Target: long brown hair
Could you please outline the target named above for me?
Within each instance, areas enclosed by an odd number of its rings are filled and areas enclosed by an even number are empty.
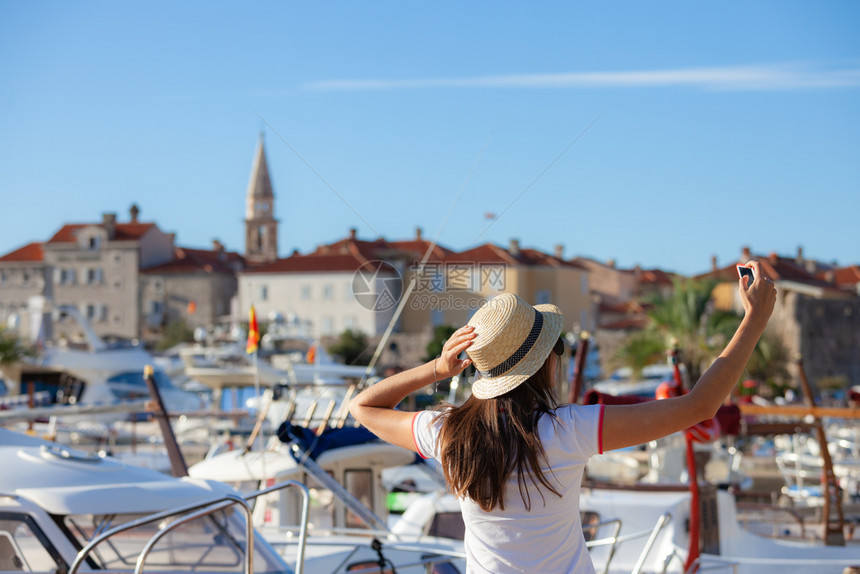
[[[559,492],[542,470],[541,463],[546,461],[545,451],[537,434],[537,423],[541,416],[547,415],[555,419],[554,409],[559,405],[554,390],[553,353],[549,354],[542,367],[526,381],[507,393],[491,399],[478,399],[471,395],[460,407],[448,407],[442,412],[443,421],[439,438],[440,457],[446,480],[455,495],[470,498],[487,512],[497,507],[504,509],[504,494],[506,482],[512,473],[516,473],[520,494],[527,510],[532,507],[527,476],[536,487],[543,500],[542,486],[559,497]],[[556,371],[560,372],[561,360],[555,360]]]

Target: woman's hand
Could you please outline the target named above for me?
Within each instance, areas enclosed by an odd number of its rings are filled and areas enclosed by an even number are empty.
[[[455,331],[449,339],[444,343],[441,356],[435,359],[435,373],[438,381],[444,379],[458,375],[471,363],[471,359],[458,359],[459,355],[471,345],[476,335],[473,327],[467,325]]]
[[[760,324],[763,330],[774,309],[776,298],[776,291],[773,281],[769,279],[757,261],[751,261],[746,265],[754,270],[754,279],[749,286],[749,278],[741,277],[739,281],[739,290],[741,301],[745,311],[749,318]]]

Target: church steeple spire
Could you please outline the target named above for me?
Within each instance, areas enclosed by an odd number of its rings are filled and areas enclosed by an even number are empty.
[[[274,195],[267,164],[263,135],[261,132],[257,147],[246,195],[246,211],[245,218],[246,234],[245,257],[252,262],[263,262],[277,259],[277,239],[278,223],[274,216]]]

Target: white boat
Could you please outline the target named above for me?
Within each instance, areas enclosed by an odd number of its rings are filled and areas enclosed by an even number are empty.
[[[691,495],[687,488],[655,485],[650,488],[622,489],[592,488],[583,490],[580,501],[580,509],[586,522],[601,525],[590,534],[594,539],[609,538],[617,542],[613,545],[594,545],[591,550],[592,558],[598,571],[617,572],[631,572],[638,568],[645,572],[683,572],[689,557],[691,508]],[[827,546],[811,541],[791,541],[760,536],[740,527],[734,495],[725,491],[711,488],[700,491],[702,553],[694,562],[703,570],[758,574],[842,574],[847,567],[860,565],[860,544],[854,541],[845,546]]]
[[[658,386],[665,381],[672,381],[674,376],[674,367],[669,364],[657,364],[644,367],[636,380],[632,379],[633,371],[627,367],[618,369],[611,374],[609,378],[594,383],[589,387],[598,392],[615,396],[627,396],[653,399]],[[682,377],[684,372],[682,367]]]
[[[0,456],[4,462],[4,472],[0,474],[0,571],[74,572],[130,572],[143,567],[172,572],[234,572],[244,568],[245,572],[343,574],[362,571],[384,564],[401,573],[462,572],[452,561],[462,565],[463,556],[455,544],[393,540],[382,536],[345,534],[323,536],[307,533],[306,508],[293,533],[281,539],[268,541],[251,526],[251,509],[247,499],[222,482],[187,477],[176,479],[155,471],[135,467],[0,428]],[[268,489],[295,488],[308,495],[305,486],[291,482]],[[246,495],[251,500],[270,493],[264,490]],[[253,544],[254,553],[245,552]]]
[[[48,393],[50,403],[58,405],[108,405],[148,400],[150,395],[144,379],[144,367],[155,364],[153,356],[140,345],[109,345],[96,334],[75,307],[60,307],[44,312],[44,320],[48,321],[56,313],[76,322],[83,339],[80,343],[58,342],[46,342],[36,356],[10,365],[3,365],[3,373],[11,387],[10,395],[27,395],[31,386],[37,392]],[[197,395],[180,390],[161,369],[155,369],[153,377],[165,401],[176,411],[195,411],[205,407]]]
[[[0,428],[0,453],[4,466],[0,483],[0,571],[89,572],[100,570],[131,571],[140,559],[148,566],[173,571],[226,571],[237,571],[245,562],[248,533],[240,513],[245,504],[235,491],[220,483],[187,478],[176,479],[155,471],[139,468]],[[288,572],[292,571],[262,537],[255,536],[253,559],[259,572]],[[171,526],[170,537],[151,547],[146,544],[165,533],[169,524],[196,511],[207,512],[201,519],[175,530]],[[93,548],[92,544],[106,533],[114,533]],[[137,527],[125,530],[121,527],[140,523]]]
[[[372,536],[384,541],[391,548],[425,548],[424,554],[440,552],[457,558],[445,567],[449,572],[464,571],[462,536],[454,539],[430,532],[417,532],[397,524],[397,517],[389,518],[388,511],[390,488],[395,477],[383,478],[387,471],[412,466],[417,456],[409,450],[380,441],[363,428],[331,429],[319,436],[302,427],[289,427],[290,436],[296,439],[292,442],[272,441],[264,451],[235,450],[218,454],[192,465],[188,471],[192,477],[222,480],[243,492],[251,492],[270,484],[293,480],[305,481],[311,489],[312,501],[308,524],[309,532],[334,541],[345,535]],[[295,492],[283,490],[260,497],[254,509],[254,526],[287,557],[295,551],[290,544],[300,517],[300,501]],[[283,428],[279,434],[283,437],[287,431]],[[415,477],[414,472],[401,475]]]

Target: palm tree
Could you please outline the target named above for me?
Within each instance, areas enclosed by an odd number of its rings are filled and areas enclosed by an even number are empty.
[[[774,388],[785,387],[790,381],[790,375],[787,368],[790,357],[790,353],[780,337],[767,330],[761,337],[746,367],[746,371],[750,378],[766,383]]]
[[[626,364],[635,370],[642,367],[641,359],[657,360],[674,346],[678,347],[681,361],[685,368],[690,381],[697,381],[704,370],[724,346],[740,323],[740,317],[735,313],[713,309],[711,294],[716,283],[712,281],[705,281],[677,278],[671,295],[653,299],[648,313],[648,324],[642,332],[632,335],[619,350],[617,356],[621,361],[627,356]],[[644,354],[642,350],[651,350],[650,354]],[[636,361],[629,361],[632,357],[637,357]]]

